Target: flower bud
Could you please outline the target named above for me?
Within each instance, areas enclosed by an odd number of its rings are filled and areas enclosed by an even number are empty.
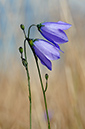
[[[27,59],[22,58],[22,64],[26,67],[27,67],[27,63],[28,64],[26,60]]]
[[[45,75],[45,79],[48,80],[48,76],[49,77],[47,73]]]
[[[21,47],[19,47],[19,51],[22,55],[23,51],[23,48]]]
[[[25,28],[23,24],[21,24],[20,27],[23,31]]]

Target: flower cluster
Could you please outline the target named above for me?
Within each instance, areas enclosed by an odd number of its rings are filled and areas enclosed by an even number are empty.
[[[37,27],[42,36],[47,40],[40,39],[32,40],[32,43],[30,39],[30,43],[32,47],[33,48],[35,53],[40,60],[42,64],[46,66],[49,70],[52,70],[52,65],[51,60],[56,60],[60,58],[60,54],[59,51],[62,51],[59,46],[58,44],[60,44],[68,42],[68,38],[65,32],[63,31],[69,29],[71,26],[72,25],[67,23],[60,21],[56,22],[46,22],[38,24]]]

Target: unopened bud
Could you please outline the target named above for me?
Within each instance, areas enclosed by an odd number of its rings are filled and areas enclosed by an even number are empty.
[[[23,48],[21,47],[19,47],[19,51],[22,55],[23,51]]]
[[[20,27],[23,31],[25,28],[23,24],[21,24]]]
[[[45,79],[48,80],[48,76],[49,77],[47,73],[45,75]]]

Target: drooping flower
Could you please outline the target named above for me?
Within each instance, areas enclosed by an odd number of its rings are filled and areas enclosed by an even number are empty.
[[[59,48],[60,50],[60,48],[55,46],[55,45],[52,44],[42,39],[38,39],[34,40],[29,40],[29,42],[35,53],[40,60],[42,64],[46,66],[49,70],[52,70],[52,65],[51,60],[56,60],[60,58]]]
[[[66,34],[63,30],[66,30],[70,28],[71,26],[72,25],[67,23],[60,21],[56,22],[46,22],[38,24],[37,27],[40,32],[43,36],[45,38],[49,41],[56,45],[59,44],[63,43],[68,42],[68,38]]]

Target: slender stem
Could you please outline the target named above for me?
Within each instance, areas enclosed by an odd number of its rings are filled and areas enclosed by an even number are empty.
[[[35,58],[37,67],[39,76],[42,89],[43,93],[45,106],[47,118],[48,124],[48,129],[52,129],[50,128],[50,124],[48,112],[46,99],[45,92],[43,85],[42,79],[39,66],[38,63],[38,59],[37,61],[36,56]],[[34,56],[35,56],[35,55],[34,54]]]
[[[44,91],[46,92],[48,85],[48,80],[46,80],[46,86]]]
[[[37,25],[34,24],[30,25],[30,26],[28,30],[28,38],[29,40],[30,30],[32,26],[36,26]]]
[[[24,55],[27,62],[26,50],[26,38],[24,41]]]
[[[25,30],[23,30],[25,38],[26,38],[26,35]]]
[[[28,62],[25,68],[26,68],[27,77],[28,79],[28,83],[29,95],[30,107],[30,129],[32,128],[31,121],[31,102],[32,104],[31,97],[31,93],[30,82],[30,78],[28,68]],[[24,41],[24,54],[26,62],[27,62],[26,47],[26,38]]]
[[[31,98],[31,92],[30,83],[30,79],[28,70],[28,66],[27,65],[26,69],[28,81],[28,83],[29,95],[30,107],[30,129],[32,128],[31,121],[31,106],[32,108],[31,103],[32,103]]]

